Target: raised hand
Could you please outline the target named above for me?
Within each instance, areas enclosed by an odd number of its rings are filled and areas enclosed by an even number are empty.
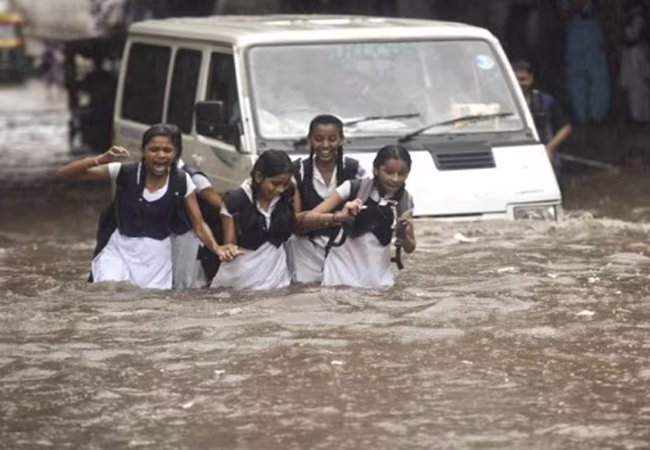
[[[130,156],[130,152],[126,148],[119,146],[113,146],[97,158],[100,160],[98,161],[104,164],[121,161],[126,159]]]

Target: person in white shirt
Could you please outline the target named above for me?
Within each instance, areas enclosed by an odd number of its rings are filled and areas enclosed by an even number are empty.
[[[188,288],[203,288],[208,286],[215,274],[219,264],[219,259],[217,255],[205,248],[192,230],[192,226],[185,212],[181,211],[174,222],[172,229],[173,288],[177,289]],[[220,217],[219,212],[222,202],[222,198],[204,173],[187,164],[180,158],[177,163],[178,168],[188,174],[196,187],[195,191],[202,216],[217,241],[222,240]]]
[[[302,215],[316,207],[346,180],[366,178],[366,172],[356,159],[345,157],[342,146],[344,139],[342,121],[333,115],[321,114],[312,119],[307,137],[310,148],[310,157],[295,162],[295,177],[301,201]],[[293,281],[300,283],[320,283],[325,257],[325,249],[331,235],[338,232],[338,227],[314,230],[304,233],[297,233],[292,236],[288,245]]]
[[[140,162],[123,163],[131,154],[125,147],[114,146],[99,156],[84,158],[70,162],[59,169],[59,178],[66,180],[115,180],[116,188],[114,200],[102,214],[91,272],[92,282],[111,281],[127,281],[144,288],[168,289],[172,287],[171,222],[181,207],[186,209],[194,231],[201,241],[224,260],[233,256],[231,247],[219,247],[202,217],[196,200],[195,187],[188,174],[177,170],[176,163],[181,143],[181,134],[177,126],[159,123],[146,130],[142,139],[142,158]]]
[[[407,149],[401,145],[389,145],[380,149],[373,163],[373,179],[346,181],[312,211],[302,216],[298,228],[303,230],[326,224],[336,224],[345,223],[349,216],[354,216],[354,221],[343,227],[343,234],[339,241],[328,246],[324,265],[322,286],[337,286],[341,285],[368,288],[385,288],[394,285],[394,278],[391,268],[391,244],[393,237],[397,235],[396,245],[408,253],[414,252],[416,246],[412,214],[413,200],[404,185],[411,168],[411,159]],[[335,213],[343,203],[343,209]]]
[[[296,211],[300,211],[300,198],[293,182],[293,166],[291,160],[285,152],[277,150],[267,150],[260,155],[250,173],[251,178],[245,181],[241,186],[226,193],[221,210],[222,226],[225,244],[237,245],[237,257],[229,262],[222,262],[210,287],[224,287],[238,289],[274,289],[286,287],[290,284],[291,278],[284,245],[293,232],[296,220]]]

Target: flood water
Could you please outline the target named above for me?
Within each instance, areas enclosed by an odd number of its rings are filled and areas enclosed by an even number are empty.
[[[64,185],[49,178],[57,165],[73,156],[67,149],[66,115],[60,105],[9,112],[3,99],[0,114],[0,147],[3,157],[0,198],[0,448],[305,449],[645,449],[650,447],[650,218],[647,176],[634,172],[619,174],[588,172],[572,177],[567,190],[567,219],[558,223],[514,222],[457,223],[417,222],[418,251],[408,257],[394,287],[386,291],[303,287],[263,293],[200,290],[146,291],[123,284],[86,284],[97,218],[109,196],[108,187],[100,184]]]

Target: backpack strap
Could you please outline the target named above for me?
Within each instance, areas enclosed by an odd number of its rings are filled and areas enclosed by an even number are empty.
[[[363,205],[365,204],[369,197],[373,187],[374,183],[373,179],[369,178],[357,179],[350,180],[350,195],[347,201],[354,199],[360,199]],[[341,229],[334,229],[330,236],[325,248],[325,257],[327,257],[331,248],[334,247],[338,247],[344,244],[351,230],[354,223],[353,218],[341,226]],[[337,236],[340,239],[337,241]]]
[[[348,157],[344,157],[343,164],[343,180],[352,180],[356,178],[359,170],[359,165],[360,165],[359,161],[353,158]]]
[[[301,159],[303,158],[299,158],[296,160],[292,161],[293,173],[297,183],[299,187],[300,186],[302,182],[301,170],[301,166],[303,166],[305,160]]]
[[[403,236],[403,229],[399,223],[399,218],[405,213],[412,210],[412,202],[411,197],[408,191],[404,190],[399,200],[395,210],[396,217],[395,218],[395,226],[394,233],[399,238],[395,243],[395,256],[391,258],[391,262],[396,263],[398,270],[402,270],[404,267],[401,256],[402,246],[399,241]]]
[[[170,187],[174,193],[177,198],[183,199],[187,193],[187,185],[185,171],[177,169],[174,173],[174,175],[170,177]]]

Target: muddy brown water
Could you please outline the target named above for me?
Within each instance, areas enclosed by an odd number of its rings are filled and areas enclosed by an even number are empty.
[[[5,155],[0,196],[0,448],[311,449],[644,449],[650,447],[650,214],[645,177],[636,172],[625,175],[589,172],[573,176],[566,195],[567,219],[558,223],[514,222],[447,223],[417,221],[418,250],[407,258],[395,286],[387,291],[301,287],[262,293],[202,290],[164,291],[141,290],[125,284],[86,284],[97,216],[109,197],[106,186],[96,184],[68,185],[49,181],[54,167],[71,157],[65,145],[65,114],[57,110],[0,117],[0,147]]]

